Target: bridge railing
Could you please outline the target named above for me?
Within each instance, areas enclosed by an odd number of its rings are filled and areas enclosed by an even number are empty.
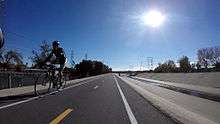
[[[46,72],[46,70],[32,69],[28,69],[30,70],[21,71],[23,72],[18,72],[10,71],[0,70],[0,89],[12,88],[17,87],[33,85],[35,84],[35,82],[39,75],[41,75],[41,74]]]

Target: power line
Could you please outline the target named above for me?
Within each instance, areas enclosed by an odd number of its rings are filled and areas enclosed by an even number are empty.
[[[153,68],[153,57],[147,57],[146,61],[141,61],[140,64],[140,71],[144,70],[143,69],[143,66],[144,68],[146,64],[146,67],[150,70],[154,69]]]
[[[147,57],[148,68],[151,70],[153,69],[153,57]]]
[[[74,67],[76,63],[75,62],[75,57],[74,52],[75,51],[71,50],[71,63],[72,67]]]

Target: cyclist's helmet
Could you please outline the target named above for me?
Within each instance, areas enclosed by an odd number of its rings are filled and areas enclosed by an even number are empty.
[[[53,41],[52,45],[55,46],[59,46],[60,44],[60,42],[58,41]]]

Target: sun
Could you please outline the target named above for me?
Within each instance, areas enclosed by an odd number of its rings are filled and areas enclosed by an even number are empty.
[[[160,12],[156,10],[152,10],[148,12],[144,14],[143,13],[142,19],[144,24],[145,24],[152,27],[157,27],[161,25],[164,21],[165,20],[165,16]]]

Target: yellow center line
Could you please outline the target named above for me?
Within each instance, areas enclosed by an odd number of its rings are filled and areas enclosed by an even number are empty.
[[[59,124],[69,113],[73,111],[73,109],[67,109],[62,113],[49,123],[50,124]]]

